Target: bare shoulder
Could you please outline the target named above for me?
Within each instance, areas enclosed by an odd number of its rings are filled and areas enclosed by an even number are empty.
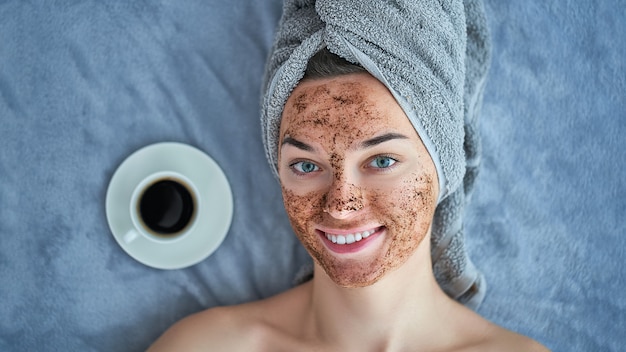
[[[485,338],[480,346],[477,350],[484,351],[509,351],[532,352],[545,352],[550,350],[538,342],[528,337],[489,323],[489,327],[485,336]]]
[[[549,351],[546,347],[542,345],[538,342],[532,339],[522,335],[513,332],[507,331],[507,333],[501,335],[499,339],[495,340],[494,350],[503,350],[500,348],[505,348],[509,351],[540,352],[544,352]]]
[[[248,327],[245,320],[241,320],[233,313],[237,311],[236,307],[220,307],[209,309],[205,311],[189,316],[178,322],[167,330],[150,348],[148,351],[195,351],[218,350],[230,350],[234,351],[241,350],[246,346],[247,341],[241,338],[243,336],[251,336],[247,331]]]
[[[509,351],[540,352],[549,351],[548,349],[536,341],[526,336],[519,334],[497,325],[489,321],[473,311],[461,306],[456,305],[457,310],[451,311],[456,314],[454,320],[455,324],[451,330],[459,339],[460,345],[450,349],[465,351]]]
[[[238,305],[212,308],[189,316],[178,322],[169,329],[147,350],[151,352],[170,351],[204,351],[208,350],[241,351],[266,351],[270,346],[277,347],[277,343],[287,350],[296,343],[292,333],[286,329],[292,322],[282,320],[293,315],[284,312],[293,312],[292,300],[297,299],[298,289],[293,289],[279,295],[263,300]]]

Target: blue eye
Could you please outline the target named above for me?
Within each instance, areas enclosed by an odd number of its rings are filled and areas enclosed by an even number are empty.
[[[371,161],[369,165],[372,167],[382,169],[388,168],[397,162],[397,160],[387,156],[377,156]]]
[[[319,169],[319,167],[313,163],[306,161],[301,161],[293,164],[290,166],[298,173],[305,174],[320,170]]]

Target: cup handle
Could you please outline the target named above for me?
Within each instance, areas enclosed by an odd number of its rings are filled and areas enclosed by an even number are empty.
[[[131,229],[123,236],[123,239],[125,243],[129,244],[135,240],[138,236],[137,230]]]

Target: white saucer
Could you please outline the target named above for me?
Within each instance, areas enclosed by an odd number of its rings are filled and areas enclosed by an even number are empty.
[[[109,184],[106,197],[106,213],[108,224],[115,239],[125,252],[136,260],[148,266],[160,269],[179,269],[194,265],[205,259],[215,251],[225,238],[231,223],[233,212],[233,200],[230,186],[225,175],[217,163],[203,152],[188,145],[178,143],[166,142],[147,146],[133,153],[118,167]],[[169,243],[158,243],[142,236],[129,243],[123,240],[123,236],[133,227],[130,214],[131,196],[135,188],[144,178],[158,171],[174,171],[187,177],[197,188],[201,199],[197,222],[191,233],[177,241]]]

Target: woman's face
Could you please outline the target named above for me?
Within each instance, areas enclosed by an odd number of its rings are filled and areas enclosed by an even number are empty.
[[[295,89],[287,101],[282,117],[280,133],[278,167],[285,207],[295,232],[307,250],[334,282],[343,287],[362,287],[375,283],[389,271],[399,267],[412,255],[429,231],[436,205],[438,188],[436,171],[432,160],[410,122],[387,88],[371,75],[360,73],[324,79],[303,81]]]

